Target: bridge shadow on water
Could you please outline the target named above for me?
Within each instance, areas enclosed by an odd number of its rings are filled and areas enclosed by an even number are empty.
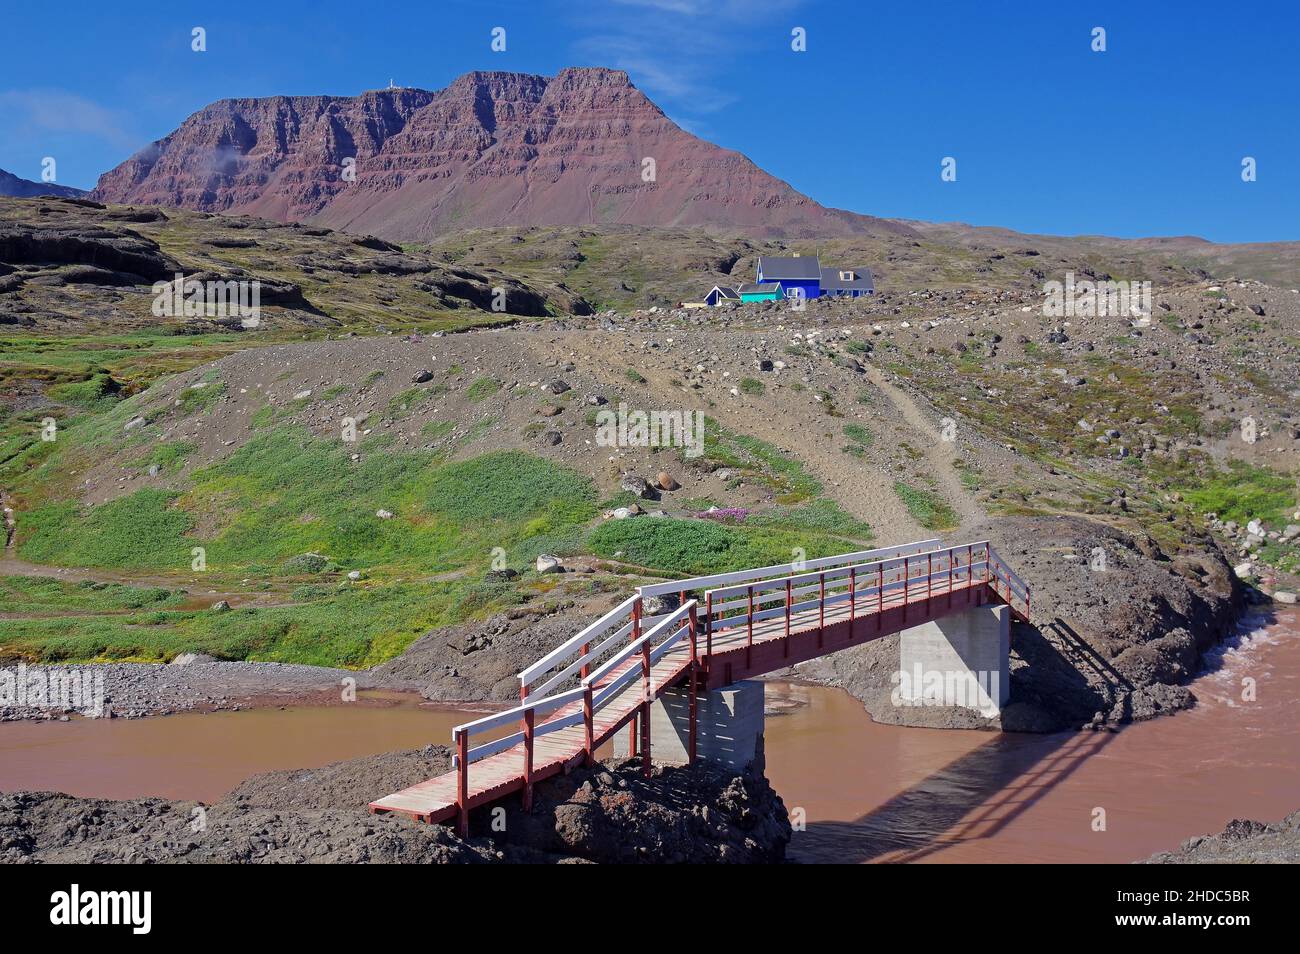
[[[787,855],[794,861],[830,863],[861,863],[877,860],[908,863],[921,860],[955,846],[990,839],[1111,742],[1115,735],[1105,732],[1068,732],[1049,735],[1000,734],[854,821],[810,821],[806,831],[795,833]]]

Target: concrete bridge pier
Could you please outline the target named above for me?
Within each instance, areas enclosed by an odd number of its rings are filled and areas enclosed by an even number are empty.
[[[757,680],[745,680],[723,688],[697,694],[696,757],[722,764],[739,773],[744,771],[759,751],[764,728],[764,682]],[[683,765],[689,762],[690,713],[688,687],[668,688],[650,707],[650,733],[652,762],[670,765]],[[619,731],[614,738],[616,757],[628,757],[628,740],[631,734]]]
[[[900,662],[893,694],[894,704],[962,707],[975,709],[988,718],[996,717],[1009,700],[1010,607],[1004,605],[976,607],[901,631],[899,643]]]

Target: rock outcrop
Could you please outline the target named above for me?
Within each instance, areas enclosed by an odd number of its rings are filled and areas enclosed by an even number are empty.
[[[993,520],[969,534],[972,539],[989,539],[1001,557],[1031,586],[1033,625],[1012,625],[1011,700],[996,721],[984,720],[973,710],[938,707],[897,707],[889,700],[899,660],[898,636],[891,636],[814,661],[796,669],[798,677],[841,686],[862,701],[877,722],[945,727],[999,727],[1013,731],[1053,731],[1140,721],[1193,705],[1196,699],[1185,683],[1197,672],[1202,654],[1230,631],[1245,606],[1244,589],[1210,539],[1182,554],[1167,554],[1146,535],[1133,535],[1098,522],[1073,517],[1010,517]]]
[[[1277,823],[1263,823],[1259,821],[1232,819],[1219,834],[1199,836],[1186,840],[1177,850],[1155,854],[1145,861],[1150,864],[1238,863],[1259,864],[1263,863],[1286,864],[1300,863],[1300,811],[1295,811]]]

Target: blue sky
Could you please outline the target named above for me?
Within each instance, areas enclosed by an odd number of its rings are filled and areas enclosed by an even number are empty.
[[[823,204],[878,215],[1000,226],[1053,234],[1198,235],[1220,241],[1300,240],[1300,191],[1293,171],[1300,161],[1300,4],[1279,0],[1225,6],[1208,0],[1100,2],[1077,0],[995,0],[889,4],[832,0],[646,0],[479,2],[350,0],[197,3],[7,2],[0,19],[0,168],[38,180],[43,156],[56,157],[59,182],[82,187],[216,98],[280,94],[350,94],[389,83],[437,89],[471,68],[552,74],[569,64],[621,67],[672,118],[697,135],[739,151]],[[191,52],[191,29],[206,29],[208,52]],[[941,160],[957,159],[957,181],[940,181]],[[506,28],[506,52],[491,51],[491,29]],[[1257,182],[1241,181],[1242,158],[1257,161]],[[1106,52],[1092,52],[1092,30],[1106,28]],[[791,50],[793,28],[806,30],[807,51]]]

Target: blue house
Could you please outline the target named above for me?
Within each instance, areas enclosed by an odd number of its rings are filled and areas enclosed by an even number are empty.
[[[805,298],[817,298],[820,294],[821,269],[817,257],[803,257],[796,255],[791,257],[781,257],[761,256],[758,262],[756,284],[779,282],[787,298],[797,297],[802,293]]]
[[[827,268],[823,267],[821,271],[821,295],[855,297],[874,294],[874,277],[869,269],[856,270]]]
[[[797,254],[787,257],[759,256],[755,283],[733,287],[715,286],[705,298],[705,304],[715,306],[729,300],[747,302],[803,297],[810,299],[825,296],[856,298],[874,293],[874,277],[870,269],[852,269],[823,267],[817,256],[806,257]]]
[[[759,258],[756,282],[779,282],[787,299],[801,295],[807,298],[816,298],[825,295],[841,297],[856,297],[874,293],[874,277],[869,269],[846,269],[822,267],[817,256],[807,257],[797,255],[789,257],[763,256]]]

